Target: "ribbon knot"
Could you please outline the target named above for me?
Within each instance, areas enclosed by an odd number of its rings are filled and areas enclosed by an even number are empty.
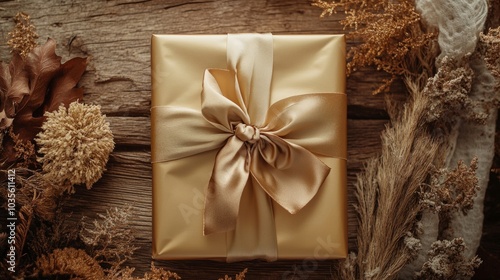
[[[248,143],[253,144],[260,140],[260,130],[256,127],[251,125],[243,124],[245,123],[240,123],[235,127],[235,131],[234,133],[237,138],[244,142]]]

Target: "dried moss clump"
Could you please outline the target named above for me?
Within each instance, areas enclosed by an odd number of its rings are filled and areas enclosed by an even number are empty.
[[[101,177],[110,154],[114,147],[113,135],[105,118],[101,113],[100,106],[81,104],[73,101],[67,110],[63,105],[56,111],[46,113],[47,120],[42,127],[42,131],[37,135],[36,142],[40,147],[39,152],[44,155],[38,160],[43,164],[43,170],[49,179],[60,184],[85,184],[88,189]]]

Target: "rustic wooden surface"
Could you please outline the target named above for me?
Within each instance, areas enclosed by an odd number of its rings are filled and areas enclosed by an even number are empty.
[[[76,56],[88,56],[90,63],[80,85],[85,88],[84,102],[102,105],[102,110],[107,116],[115,136],[116,148],[111,156],[106,173],[90,192],[80,187],[67,204],[75,219],[80,219],[82,215],[93,217],[111,207],[132,205],[134,212],[132,224],[140,249],[136,250],[135,259],[126,264],[135,267],[138,275],[149,269],[151,261],[151,177],[150,152],[150,36],[154,33],[220,34],[242,32],[272,32],[276,34],[301,34],[346,33],[339,24],[342,14],[320,19],[320,9],[311,6],[309,0],[229,0],[185,1],[169,0],[165,1],[129,0],[94,1],[82,0],[28,0],[24,1],[0,1],[0,57],[4,62],[9,60],[9,50],[5,43],[13,26],[12,18],[19,10],[30,14],[42,42],[48,37],[54,38],[58,43],[57,53],[65,59]],[[364,160],[378,152],[380,145],[380,133],[387,122],[383,96],[372,96],[371,92],[383,75],[372,70],[363,70],[348,78],[348,115],[349,237],[350,250],[355,249],[356,219],[353,206],[355,174],[362,168]],[[257,261],[230,264],[206,261],[164,261],[155,263],[176,272],[185,279],[216,279],[226,274],[233,275],[245,268],[249,269],[246,279],[327,279],[331,276],[332,266],[335,262],[325,261],[312,264],[298,260],[269,263]],[[401,92],[402,86],[395,85],[392,92]]]

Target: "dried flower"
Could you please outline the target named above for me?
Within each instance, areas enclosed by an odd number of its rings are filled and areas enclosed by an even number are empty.
[[[456,279],[462,279],[462,277],[471,278],[474,274],[474,270],[483,262],[476,256],[469,260],[465,258],[463,254],[465,250],[466,246],[462,238],[456,238],[450,241],[448,240],[437,241],[433,243],[430,251],[428,252],[429,260],[424,263],[421,271],[417,275],[417,279],[435,280]]]
[[[479,189],[478,182],[476,175],[478,161],[477,157],[472,160],[469,168],[463,161],[459,161],[456,168],[450,171],[446,169],[442,169],[435,172],[432,176],[430,184],[427,190],[421,192],[421,202],[424,208],[431,209],[432,211],[451,214],[451,212],[460,211],[465,214],[466,214],[468,210],[472,209],[476,193]]]
[[[151,267],[150,271],[145,273],[143,278],[133,277],[132,275],[135,269],[128,267],[118,270],[108,271],[105,279],[108,280],[178,280],[182,278],[176,273],[160,268],[155,267],[154,263],[151,261]]]
[[[144,276],[144,280],[171,280],[169,279],[178,280],[182,278],[176,274],[162,268],[156,268],[153,262],[151,264],[151,272],[147,272]]]
[[[481,33],[479,36],[480,41],[479,48],[479,52],[483,55],[488,69],[496,80],[496,92],[500,91],[500,26],[494,29],[489,29],[488,33],[486,34]],[[500,97],[496,96],[497,102]]]
[[[90,254],[101,263],[109,264],[112,267],[116,268],[132,257],[133,253],[137,248],[133,244],[135,239],[130,229],[131,206],[127,208],[113,208],[106,211],[106,215],[98,214],[100,220],[94,220],[92,224],[88,224],[82,220],[82,229],[80,232],[80,237],[84,243],[88,246]]]
[[[480,124],[485,122],[487,115],[479,111],[480,105],[479,101],[473,101],[469,96],[472,86],[474,76],[474,72],[471,68],[468,61],[468,56],[464,56],[460,61],[446,57],[439,61],[440,66],[435,76],[429,79],[424,89],[425,94],[429,96],[431,101],[426,114],[426,121],[430,123],[439,120],[440,123],[455,122],[457,115],[468,121],[472,121]]]
[[[63,249],[56,249],[50,254],[40,257],[36,262],[37,273],[41,276],[46,278],[46,277],[59,275],[64,276],[68,276],[72,279],[77,279],[100,280],[105,279],[105,275],[103,270],[98,263],[83,250],[68,247]]]
[[[235,275],[235,280],[243,280],[245,279],[245,275],[248,271],[248,270],[246,267],[243,271]],[[232,280],[232,277],[230,277],[227,275],[226,274],[224,278],[220,278],[217,280]]]
[[[16,171],[17,175],[18,189],[16,196],[16,202],[23,206],[26,205],[31,207],[35,215],[43,220],[52,220],[54,219],[59,199],[65,190],[63,186],[55,185],[49,181],[41,173],[29,169],[17,168]]]
[[[40,147],[39,152],[44,155],[38,160],[43,164],[43,169],[49,179],[60,184],[85,184],[88,189],[101,177],[110,154],[114,147],[113,136],[109,128],[109,124],[101,113],[100,106],[82,104],[75,102],[70,104],[68,109],[62,106],[57,111],[46,113],[47,120],[42,127],[42,132],[37,135],[36,142]]]
[[[352,59],[347,66],[348,74],[360,67],[371,66],[376,66],[378,70],[382,70],[391,75],[390,79],[385,80],[375,94],[386,90],[397,76],[403,75],[417,77],[423,74],[427,77],[433,73],[433,66],[432,59],[436,50],[434,46],[436,32],[427,30],[421,23],[420,14],[415,10],[414,1],[408,0],[389,1],[383,0],[343,0],[328,2],[316,0],[312,4],[323,9],[321,16],[330,15],[342,9],[346,14],[346,18],[340,22],[343,26],[356,29],[347,35],[361,40],[363,44],[351,48],[348,53],[348,58]]]
[[[6,147],[13,150],[12,154],[15,155],[16,161],[16,167],[27,168],[36,165],[36,153],[34,144],[30,141],[20,139],[19,135],[16,135],[13,131],[12,126],[8,131],[8,135],[14,144],[14,145]]]
[[[11,47],[12,51],[19,54],[25,58],[30,51],[37,46],[38,35],[35,30],[36,30],[35,26],[31,24],[30,17],[28,14],[22,12],[18,12],[14,18],[14,22],[16,23],[15,27],[9,34],[10,38],[7,43]]]
[[[45,222],[38,222],[36,228],[30,231],[29,238],[29,243],[27,244],[29,248],[28,254],[31,259],[40,257],[56,249],[65,248],[75,243],[78,237],[79,227],[73,221],[69,222],[72,215],[63,213],[59,207],[52,220]]]

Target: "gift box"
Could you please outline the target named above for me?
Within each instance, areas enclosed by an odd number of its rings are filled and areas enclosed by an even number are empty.
[[[345,258],[347,253],[345,44],[344,35],[302,35],[230,34],[226,35],[153,35],[151,60],[152,70],[151,147],[153,178],[153,258],[166,260],[203,259],[234,261],[257,259],[271,261],[279,259],[326,259]]]

